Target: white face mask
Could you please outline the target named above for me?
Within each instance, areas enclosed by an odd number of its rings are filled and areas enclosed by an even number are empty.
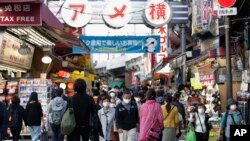
[[[107,108],[108,106],[109,108],[110,103],[108,102],[103,102],[103,106]]]
[[[114,108],[116,105],[114,103],[110,103],[110,107]]]
[[[135,97],[135,100],[136,102],[140,102],[141,98],[139,98]]]
[[[230,110],[235,111],[237,107],[236,105],[231,105],[230,108]]]
[[[198,113],[201,114],[205,113],[204,112],[204,109],[198,109]]]
[[[112,98],[116,96],[116,94],[114,93],[110,93],[110,95]]]
[[[132,100],[130,99],[125,99],[123,100],[125,104],[127,104]]]

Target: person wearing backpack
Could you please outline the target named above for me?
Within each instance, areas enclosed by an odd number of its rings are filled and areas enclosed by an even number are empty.
[[[24,109],[21,105],[20,107],[20,100],[18,96],[14,96],[11,101],[12,101],[12,103],[9,107],[8,112],[8,127],[10,128],[12,136],[13,136],[13,141],[18,141],[19,139],[19,137],[21,132],[22,126],[22,122],[24,119]]]
[[[95,113],[95,106],[93,98],[91,97],[86,93],[87,85],[84,79],[77,79],[76,81],[75,79],[74,87],[75,95],[71,97],[71,103],[70,105],[73,109],[75,118],[76,126],[74,130],[68,137],[68,141],[80,141],[82,138],[82,141],[89,141],[90,131],[91,130],[90,127],[91,115],[94,115]],[[98,115],[97,118],[98,120]]]
[[[226,141],[230,141],[230,125],[238,125],[245,124],[244,118],[243,117],[241,111],[240,112],[237,108],[237,101],[233,100],[235,99],[230,98],[229,100],[228,98],[227,105],[228,103],[227,107],[227,111],[223,114],[221,122],[221,130],[223,129],[226,139]]]
[[[25,117],[26,118],[25,121],[26,121],[25,123],[29,128],[29,130],[31,134],[32,141],[38,141],[39,138],[41,134],[41,122],[43,115],[42,107],[38,100],[38,96],[37,92],[32,92],[30,96],[29,100],[26,106],[25,113],[26,114]]]
[[[63,89],[62,88],[58,88],[57,90],[56,88],[56,97],[50,101],[48,108],[48,121],[51,127],[52,131],[52,141],[63,141],[64,139],[64,135],[61,134],[60,127],[61,122],[63,115],[65,112],[67,108],[67,103],[62,97],[63,93]]]

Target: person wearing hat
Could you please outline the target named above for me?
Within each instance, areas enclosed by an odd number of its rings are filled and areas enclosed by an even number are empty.
[[[230,98],[229,100],[228,98],[227,105],[227,111],[223,114],[221,122],[221,128],[225,133],[226,141],[230,141],[230,125],[238,125],[245,124],[244,118],[243,117],[241,111],[240,112],[237,108],[237,101],[233,100],[235,99]]]

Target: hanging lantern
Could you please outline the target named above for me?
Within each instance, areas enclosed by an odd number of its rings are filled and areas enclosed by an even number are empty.
[[[75,83],[72,82],[68,83],[67,87],[68,85],[68,89],[72,90],[74,86],[74,84]]]
[[[61,70],[57,73],[59,77],[63,77],[64,76],[66,72],[62,70]]]

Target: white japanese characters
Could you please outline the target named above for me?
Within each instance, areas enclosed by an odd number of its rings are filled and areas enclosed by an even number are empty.
[[[145,14],[144,12],[145,21],[150,25],[154,27],[160,27],[168,23],[171,19],[172,13],[171,14],[171,9],[168,3],[163,1],[157,0],[152,0],[148,2],[145,8]]]
[[[87,0],[66,0],[61,11],[62,17],[65,22],[66,23],[71,26],[74,27],[82,27],[86,25],[91,19],[92,10],[90,5]]]
[[[103,11],[103,18],[106,23],[110,26],[115,28],[119,28],[124,26],[131,20],[132,16],[132,7],[129,1],[130,0],[124,0],[120,1],[114,0],[112,0],[108,2]]]

